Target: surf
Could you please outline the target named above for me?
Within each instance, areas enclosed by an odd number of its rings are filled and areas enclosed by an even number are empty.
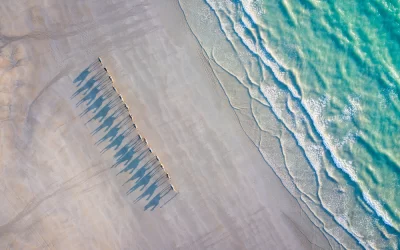
[[[268,151],[259,146],[260,152],[288,190],[297,198],[300,203],[304,203],[317,219],[314,223],[335,224],[342,229],[342,232],[332,228],[322,228],[324,232],[334,238],[339,244],[349,248],[361,248],[392,247],[398,245],[398,232],[396,224],[373,197],[366,193],[365,186],[360,180],[351,163],[341,157],[340,148],[357,142],[358,131],[349,133],[340,141],[326,131],[330,121],[322,119],[325,107],[313,99],[306,97],[300,77],[301,72],[294,70],[280,59],[281,55],[269,48],[267,36],[263,33],[269,25],[263,22],[263,17],[267,13],[261,1],[238,1],[228,4],[210,0],[202,0],[202,4],[206,5],[199,16],[184,9],[190,26],[210,60],[219,68],[228,73],[236,83],[247,89],[251,102],[262,104],[272,112],[268,119],[275,119],[283,131],[287,131],[286,140],[293,140],[297,154],[303,157],[308,166],[303,165],[303,170],[312,171],[315,182],[301,177],[301,172],[285,163],[284,141],[277,144],[284,156],[281,164],[271,164],[271,160],[267,159]],[[219,42],[219,47],[210,42],[211,38],[206,38],[207,31],[197,22],[208,13],[216,18],[210,32],[217,40],[217,31],[221,32],[218,36],[227,42]],[[261,128],[265,114],[254,111],[252,106],[248,116],[255,120],[259,132],[248,134],[257,147],[257,139],[253,134],[265,135],[265,127]],[[348,109],[341,118],[351,122],[358,110],[350,105]],[[229,91],[229,83],[220,82],[228,98],[234,103],[237,97]],[[365,220],[364,224],[352,219],[351,214],[356,212]],[[379,235],[385,235],[384,239],[379,238]],[[341,201],[336,202],[334,196]],[[307,187],[313,184],[314,188]]]

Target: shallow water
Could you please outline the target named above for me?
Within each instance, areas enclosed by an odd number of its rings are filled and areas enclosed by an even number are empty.
[[[314,0],[254,1],[187,0],[180,3],[192,30],[208,57],[218,79],[239,119],[244,130],[288,190],[298,201],[313,222],[324,232],[334,248],[360,249],[398,249],[400,225],[400,158],[398,153],[400,116],[399,83],[400,22],[398,1],[320,1]]]

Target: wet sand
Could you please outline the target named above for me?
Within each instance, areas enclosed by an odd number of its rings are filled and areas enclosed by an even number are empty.
[[[5,0],[0,8],[1,87],[0,94],[0,148],[0,189],[0,249],[330,249],[330,244],[318,228],[313,225],[274,174],[243,130],[200,47],[190,31],[178,2],[173,0],[131,1],[85,1],[26,1],[18,3]],[[130,111],[140,134],[147,139],[148,144],[163,164],[178,192],[176,196],[164,206],[153,211],[144,211],[144,203],[134,203],[138,193],[127,194],[128,187],[122,185],[127,179],[126,175],[117,175],[121,169],[112,168],[112,158],[94,145],[98,139],[91,135],[92,127],[79,117],[81,111],[70,97],[76,91],[72,80],[100,55]]]

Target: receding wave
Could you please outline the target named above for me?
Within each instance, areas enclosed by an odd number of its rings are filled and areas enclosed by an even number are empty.
[[[354,165],[341,157],[339,149],[356,141],[357,131],[348,133],[339,140],[326,131],[328,121],[323,116],[323,110],[330,97],[315,99],[305,97],[302,87],[304,83],[299,80],[297,75],[302,73],[288,70],[288,65],[278,62],[279,55],[276,51],[268,49],[267,33],[272,31],[268,30],[268,24],[261,20],[265,10],[262,2],[238,1],[229,2],[212,0],[189,0],[181,3],[189,24],[211,62],[217,77],[230,102],[238,116],[244,130],[287,189],[296,199],[314,224],[326,234],[331,244],[351,249],[381,249],[386,248],[395,249],[399,242],[398,223],[368,191],[360,180]],[[348,106],[340,117],[343,121],[352,121],[360,106],[356,101],[357,97],[352,97]],[[290,17],[293,23],[296,17]],[[285,14],[291,11],[286,8]]]

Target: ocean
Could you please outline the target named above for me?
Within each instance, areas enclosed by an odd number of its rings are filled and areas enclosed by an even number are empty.
[[[324,233],[334,249],[399,249],[400,239],[400,123],[399,79],[400,57],[400,1],[379,0],[361,1],[338,0],[334,1],[308,0],[186,0],[180,2],[188,23],[210,63],[218,81],[237,116],[244,131],[282,182],[286,189],[293,195],[312,222]]]

